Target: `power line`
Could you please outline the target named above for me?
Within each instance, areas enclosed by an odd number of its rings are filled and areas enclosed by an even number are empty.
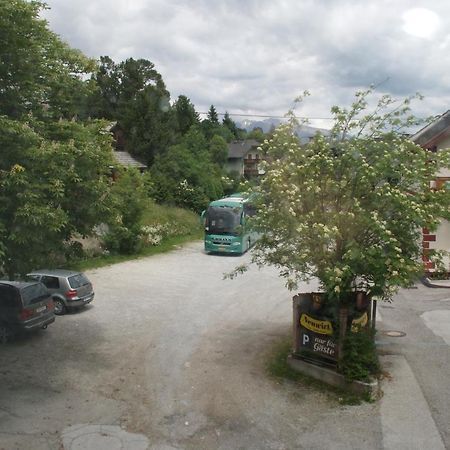
[[[268,118],[281,119],[286,119],[286,116],[268,115],[254,114],[232,113],[228,112],[229,117],[230,116],[249,117]],[[317,117],[297,116],[293,116],[297,119],[322,120],[332,120],[335,118],[331,117]],[[228,113],[222,113],[216,112],[216,114],[222,116],[226,116],[224,115]],[[207,115],[208,115],[208,112],[198,112],[198,114]]]

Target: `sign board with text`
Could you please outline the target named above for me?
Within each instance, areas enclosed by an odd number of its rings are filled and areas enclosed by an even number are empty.
[[[305,293],[294,296],[294,354],[311,358],[317,358],[322,361],[334,364],[338,361],[339,357],[338,333],[336,327],[338,320],[338,310],[335,305],[326,302],[323,293]],[[359,293],[355,293],[355,301],[348,315],[348,331],[356,333],[370,325],[370,319],[368,311],[368,297]]]
[[[333,335],[333,328],[331,322],[327,320],[323,320],[315,318],[305,313],[301,313],[300,320],[300,349],[306,349],[324,358],[336,361],[337,359],[337,344]]]

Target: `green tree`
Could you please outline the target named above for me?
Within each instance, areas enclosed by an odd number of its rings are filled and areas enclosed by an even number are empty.
[[[82,75],[94,68],[94,63],[77,50],[72,49],[60,40],[57,35],[49,30],[45,21],[39,18],[39,12],[44,7],[43,3],[35,1],[28,2],[23,0],[0,0],[0,79],[0,114],[15,118],[19,118],[26,114],[32,113],[43,118],[71,118],[79,114],[84,107],[85,97],[88,92],[88,86],[83,82]]]
[[[220,136],[227,142],[234,141],[235,137],[228,127],[226,127],[218,123],[213,123],[207,119],[206,119],[201,122],[200,127],[206,139],[211,140],[215,135]]]
[[[124,168],[118,172],[118,177],[111,190],[111,200],[115,210],[119,213],[112,216],[108,222],[109,230],[104,239],[107,249],[113,252],[123,254],[130,254],[138,252],[141,247],[141,223],[144,211],[149,199],[147,193],[147,189],[144,177],[136,169]]]
[[[68,222],[64,229],[66,240],[76,234],[89,235],[94,227],[103,222],[111,211],[110,198],[110,168],[114,163],[112,158],[111,139],[109,132],[105,130],[105,123],[101,121],[89,121],[84,123],[73,121],[58,121],[36,127],[40,134],[55,147],[57,154],[54,158],[55,176],[62,179],[62,184],[64,188],[64,195],[60,205],[67,214]]]
[[[211,105],[208,111],[207,118],[212,124],[219,124],[219,122],[218,115],[214,106],[215,105]]]
[[[109,137],[100,133],[100,124],[83,125],[73,122],[55,122],[51,131],[45,130],[48,137],[43,137],[42,124],[23,123],[2,117],[0,121],[0,146],[3,152],[0,164],[0,200],[2,207],[0,218],[0,268],[11,277],[18,273],[22,274],[39,265],[47,264],[51,265],[60,262],[65,245],[74,233],[88,234],[95,225],[99,224],[110,211],[108,194],[109,186],[107,175],[111,154]],[[51,139],[51,135],[58,136],[58,140]]]
[[[330,138],[317,134],[309,144],[301,146],[290,125],[279,128],[265,146],[273,161],[269,166],[260,187],[266,204],[259,218],[267,233],[259,245],[257,259],[280,265],[290,287],[294,287],[297,281],[314,276],[318,277],[330,297],[343,302],[359,282],[369,286],[372,294],[389,299],[399,286],[407,286],[422,269],[420,231],[423,227],[434,229],[449,208],[449,194],[444,190],[435,191],[430,188],[430,182],[439,168],[448,165],[448,151],[433,155],[408,140],[403,131],[416,122],[410,114],[409,99],[398,107],[392,98],[385,96],[380,99],[375,113],[366,112],[370,91],[357,93],[355,101],[349,109],[333,107],[335,121]]]
[[[228,158],[228,146],[226,141],[222,136],[215,135],[210,141],[208,146],[212,161],[221,167],[223,167],[226,165]]]
[[[92,116],[97,117],[103,117],[116,120],[124,131],[127,149],[130,153],[151,164],[156,156],[174,142],[176,119],[170,108],[170,95],[166,88],[161,76],[156,70],[153,63],[144,59],[135,60],[130,58],[116,65],[109,57],[102,57],[100,66],[92,80],[97,84],[90,101]]]
[[[239,135],[239,131],[237,127],[235,122],[231,119],[227,111],[225,114],[222,122],[223,126],[229,129],[233,136],[233,137],[237,139]]]
[[[357,93],[355,102],[350,109],[334,107],[335,124],[330,139],[318,134],[307,146],[301,146],[290,125],[278,129],[271,140],[264,146],[273,159],[260,186],[264,202],[259,224],[266,229],[266,235],[259,245],[258,258],[278,263],[288,279],[289,286],[295,286],[295,282],[316,275],[331,298],[342,302],[360,281],[365,283],[374,295],[389,299],[398,286],[405,286],[422,269],[420,231],[423,227],[434,229],[448,209],[450,197],[445,190],[435,191],[430,188],[430,181],[439,168],[448,164],[448,152],[431,155],[408,140],[402,131],[413,123],[409,114],[409,98],[402,107],[393,108],[394,100],[386,96],[381,98],[375,113],[366,113],[367,98],[373,91]]]
[[[200,121],[199,116],[190,100],[184,95],[180,95],[177,100],[173,106],[175,113],[176,117],[177,129],[181,135],[185,135],[188,131],[193,125],[198,125]]]
[[[208,142],[206,138],[202,132],[198,127],[192,127],[189,131],[183,138],[180,143],[188,149],[190,153],[194,156],[200,161],[210,161],[210,156],[208,152]]]
[[[214,135],[218,135],[223,137],[229,143],[234,137],[232,132],[228,128],[223,125],[219,123],[218,116],[214,106],[212,104],[206,117],[201,123],[201,128],[205,136],[208,140],[212,139]]]
[[[112,120],[117,120],[117,113],[120,94],[120,75],[116,64],[109,56],[101,56],[97,70],[91,77],[90,84],[92,87],[88,105],[91,117],[98,118],[102,118]]]
[[[220,197],[223,193],[220,168],[212,162],[207,141],[200,130],[193,127],[185,136],[179,144],[170,147],[167,152],[157,157],[151,169],[152,179],[154,186],[154,196],[157,201],[170,203],[191,209],[198,212],[206,206],[210,199]]]
[[[41,2],[18,0],[0,1],[0,55],[2,63],[0,67],[0,147],[2,151],[0,162],[0,271],[12,276],[44,264],[52,265],[60,262],[65,246],[75,233],[87,234],[109,214],[109,180],[107,176],[112,157],[109,133],[105,132],[105,124],[94,122],[82,123],[71,119],[83,116],[87,95],[92,87],[82,80],[92,67],[92,62],[79,52],[70,48],[48,29],[46,22],[39,18],[39,12],[44,6]]]
[[[260,142],[263,142],[266,137],[265,133],[263,132],[262,128],[258,127],[255,127],[254,129],[247,134],[247,139],[254,139]]]
[[[399,287],[411,285],[423,270],[421,236],[421,228],[435,229],[441,218],[447,216],[450,203],[450,196],[446,190],[432,190],[429,183],[441,168],[450,166],[449,151],[430,153],[411,142],[404,134],[416,121],[410,113],[410,98],[399,104],[388,96],[380,97],[375,111],[366,112],[372,90],[358,93],[354,102],[350,108],[333,107],[332,112],[335,119],[330,138],[319,134],[303,147],[294,133],[296,123],[280,127],[263,146],[272,162],[266,165],[266,174],[257,190],[261,203],[254,225],[265,234],[255,247],[252,260],[259,264],[270,264],[277,267],[291,289],[295,289],[299,281],[316,277],[320,281],[327,304],[343,319],[340,323],[340,346],[347,330],[347,312],[355,300],[355,292],[363,290],[380,299],[390,300]]]

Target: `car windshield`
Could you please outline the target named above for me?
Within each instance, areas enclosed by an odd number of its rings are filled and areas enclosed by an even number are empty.
[[[47,298],[50,295],[44,285],[40,283],[37,283],[32,285],[28,286],[21,290],[21,295],[24,306],[26,306],[37,303]]]
[[[237,229],[240,225],[241,208],[237,207],[210,207],[207,209],[205,226],[206,226],[209,233],[216,234],[239,234]]]
[[[69,277],[68,279],[70,287],[73,289],[76,289],[82,286],[89,284],[89,281],[85,275],[80,273]]]

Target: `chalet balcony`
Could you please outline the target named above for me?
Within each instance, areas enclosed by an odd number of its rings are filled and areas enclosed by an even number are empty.
[[[255,159],[244,159],[244,176],[248,178],[251,177],[256,177],[260,175],[259,166],[260,161],[261,163],[261,159],[257,158]]]

